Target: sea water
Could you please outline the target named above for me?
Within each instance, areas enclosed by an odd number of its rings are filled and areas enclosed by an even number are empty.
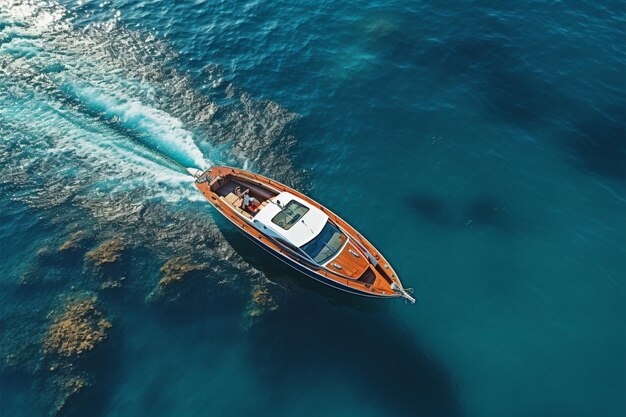
[[[356,1],[227,2],[195,1],[0,1],[0,416],[52,415],[59,398],[68,398],[59,415],[104,416],[484,416],[623,416],[625,412],[625,267],[626,15],[622,2]],[[182,168],[215,164],[241,166],[296,187],[338,212],[373,242],[396,268],[404,284],[414,289],[418,304],[358,299],[311,282],[248,244],[204,200]],[[63,359],[70,375],[88,382],[78,393],[70,396],[43,345],[55,316],[72,296],[96,295],[98,308],[113,326],[91,357]],[[88,252],[116,238],[125,243],[118,260],[102,268],[90,264]],[[171,260],[200,268],[163,293],[159,285]],[[81,241],[70,250],[61,250],[73,237]]]

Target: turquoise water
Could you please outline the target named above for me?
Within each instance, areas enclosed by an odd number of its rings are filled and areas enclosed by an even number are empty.
[[[104,341],[88,356],[68,359],[70,375],[85,377],[89,386],[69,398],[59,415],[124,416],[270,415],[275,416],[623,416],[625,412],[626,141],[626,13],[622,2],[501,2],[477,1],[311,2],[92,1],[48,2],[0,0],[0,406],[1,416],[51,415],[60,397],[58,373],[42,345],[54,316],[70,296],[96,294],[99,309],[113,325]],[[249,245],[205,203],[180,166],[239,165],[293,185],[332,208],[363,232],[392,262],[406,286],[414,288],[418,304],[356,299],[308,281]],[[169,259],[187,255],[205,266],[159,296],[160,269]],[[126,242],[118,260],[102,268],[92,267],[85,254],[111,238]],[[275,301],[259,311],[252,294],[264,288]],[[81,242],[71,250],[58,250],[77,231]]]

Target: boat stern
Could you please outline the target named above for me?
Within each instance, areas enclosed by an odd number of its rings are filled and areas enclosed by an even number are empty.
[[[205,172],[197,168],[191,167],[187,167],[186,170],[190,175],[197,179]]]

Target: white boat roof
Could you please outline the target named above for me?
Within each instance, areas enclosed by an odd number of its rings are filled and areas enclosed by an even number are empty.
[[[288,192],[281,192],[280,194],[272,198],[270,203],[258,212],[254,217],[254,219],[284,238],[288,242],[299,247],[310,241],[319,234],[327,222],[329,217],[322,211],[304,200]],[[310,209],[287,230],[272,221],[275,216],[283,210],[278,205],[274,203],[280,200],[280,205],[283,207],[287,206],[293,200]]]

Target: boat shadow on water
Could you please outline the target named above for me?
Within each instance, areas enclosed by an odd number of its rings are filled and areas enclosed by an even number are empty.
[[[439,361],[433,358],[405,328],[388,314],[369,314],[349,308],[331,307],[321,298],[305,295],[291,297],[269,320],[263,321],[250,330],[250,367],[263,386],[271,387],[266,394],[276,415],[289,414],[290,401],[303,396],[310,401],[309,390],[320,393],[320,407],[332,409],[332,404],[343,406],[358,401],[355,406],[373,410],[385,410],[385,415],[402,416],[459,416],[461,412],[449,373]]]
[[[255,324],[249,331],[249,369],[260,381],[259,386],[270,387],[265,394],[272,415],[288,415],[293,399],[301,397],[310,389],[318,390],[321,386],[324,393],[336,386],[338,395],[334,398],[324,395],[319,404],[322,408],[331,403],[342,405],[359,398],[359,406],[384,411],[386,415],[403,416],[458,416],[462,414],[451,376],[443,364],[426,351],[405,326],[389,313],[389,303],[397,303],[402,301],[370,299],[343,293],[297,273],[250,242],[227,224],[222,230],[225,237],[244,259],[285,290],[277,311]]]

